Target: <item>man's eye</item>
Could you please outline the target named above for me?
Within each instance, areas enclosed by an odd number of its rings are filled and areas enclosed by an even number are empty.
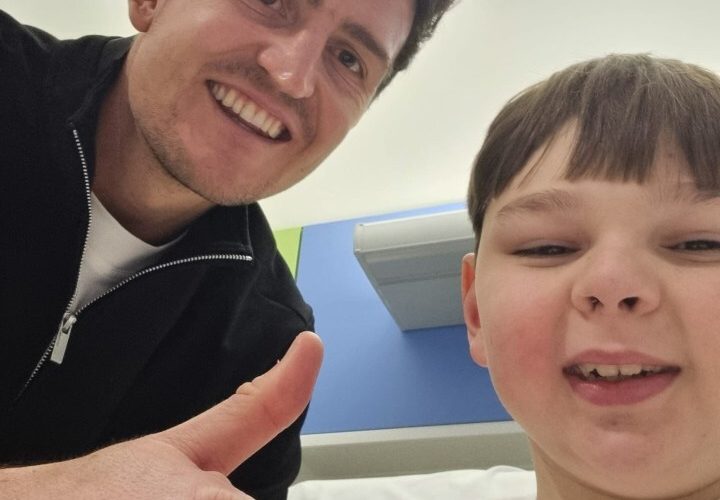
[[[339,61],[346,67],[351,71],[360,75],[363,73],[363,69],[357,56],[348,50],[340,49],[337,55]]]
[[[283,10],[283,1],[281,0],[257,0],[255,1],[259,1],[264,7],[277,12],[282,12]]]
[[[286,15],[286,11],[285,0],[241,0],[243,4],[244,4],[258,14],[274,16],[278,14]]]
[[[279,0],[259,0],[260,2],[266,6],[273,8],[275,10],[280,10],[282,5],[280,4],[283,3]]]
[[[514,251],[512,255],[528,257],[552,257],[566,255],[574,253],[576,249],[571,248],[560,245],[541,245],[533,247],[527,248]]]
[[[672,249],[683,251],[699,252],[708,251],[716,251],[720,250],[720,242],[712,240],[689,240],[691,241],[686,241],[673,246]]]

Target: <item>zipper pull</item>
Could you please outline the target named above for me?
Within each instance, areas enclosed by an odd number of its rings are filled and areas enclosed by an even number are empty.
[[[56,337],[51,356],[51,361],[57,364],[61,364],[63,361],[69,340],[71,331],[73,326],[77,322],[77,317],[73,314],[68,312],[64,314]]]

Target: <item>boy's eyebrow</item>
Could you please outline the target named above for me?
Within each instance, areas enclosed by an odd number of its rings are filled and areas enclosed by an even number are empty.
[[[577,209],[580,204],[578,199],[569,192],[557,189],[550,189],[543,191],[529,194],[516,199],[501,208],[498,212],[496,217],[499,219],[528,212],[538,212],[567,211]]]
[[[716,189],[698,189],[694,182],[680,182],[673,188],[661,191],[659,196],[652,197],[651,201],[661,205],[667,203],[702,203],[717,200],[720,196],[720,192]]]
[[[533,212],[571,211],[579,208],[581,201],[571,193],[560,189],[550,189],[529,194],[516,199],[499,209],[496,216],[499,220],[524,213]],[[712,201],[717,201],[720,197],[720,190],[698,190],[693,182],[679,184],[673,188],[663,191],[657,195],[651,195],[651,202],[660,205],[671,203],[702,203]]]

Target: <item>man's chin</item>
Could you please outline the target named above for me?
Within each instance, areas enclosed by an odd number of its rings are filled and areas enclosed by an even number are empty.
[[[211,186],[203,185],[199,186],[190,184],[186,187],[199,197],[211,205],[231,207],[250,204],[267,197],[272,194],[267,189],[257,188],[252,188],[246,185],[241,185],[230,187],[227,185],[219,186],[215,185]]]

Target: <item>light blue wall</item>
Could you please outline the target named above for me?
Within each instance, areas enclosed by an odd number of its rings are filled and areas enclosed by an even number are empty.
[[[426,209],[304,227],[298,270],[298,284],[306,300],[313,306],[316,318],[316,328],[326,347],[325,358],[303,432],[307,434],[449,424],[511,420],[496,398],[487,371],[473,364],[468,353],[465,328],[461,326],[435,328],[405,333],[399,330],[364,274],[353,253],[352,235],[354,224],[462,208],[461,203]]]

